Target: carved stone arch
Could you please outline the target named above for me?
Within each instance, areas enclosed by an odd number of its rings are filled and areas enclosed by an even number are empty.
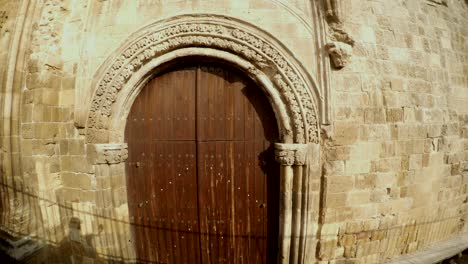
[[[277,162],[281,164],[281,176],[279,200],[280,206],[279,254],[277,263],[310,263],[315,260],[315,250],[317,241],[320,177],[319,116],[316,109],[321,96],[315,81],[287,48],[271,35],[248,23],[230,17],[202,14],[200,15],[183,15],[149,24],[132,35],[101,67],[94,79],[91,102],[81,102],[87,105],[88,112],[84,131],[87,144],[88,157],[95,167],[96,177],[125,177],[124,163],[127,157],[127,148],[123,137],[128,113],[135,98],[150,78],[164,65],[181,58],[194,56],[211,58],[223,61],[243,71],[262,88],[269,99],[276,116],[280,134],[280,141],[275,144]],[[115,214],[124,218],[123,222],[129,223],[126,196],[114,206]],[[127,257],[131,259],[133,244],[125,243],[115,247],[128,249]],[[120,191],[127,186],[114,187],[111,191],[116,198],[122,196]],[[128,224],[124,229],[122,236],[126,237],[131,232]],[[121,241],[131,241],[126,238]],[[103,193],[110,190],[103,189]]]
[[[123,112],[119,111],[127,104],[121,102],[132,102],[131,97],[139,83],[151,70],[172,58],[197,55],[213,57],[226,60],[249,73],[250,77],[260,83],[273,105],[279,123],[282,143],[319,143],[319,116],[317,112],[318,90],[316,84],[294,57],[278,40],[250,24],[231,18],[214,15],[183,15],[154,23],[144,27],[130,37],[128,41],[107,60],[98,72],[86,122],[86,139],[88,143],[105,143],[118,142],[121,137],[119,130]]]

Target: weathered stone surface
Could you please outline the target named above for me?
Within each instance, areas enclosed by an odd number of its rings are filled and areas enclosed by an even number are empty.
[[[287,118],[301,122],[293,122],[282,133],[277,150],[277,159],[291,178],[288,186],[302,175],[309,180],[311,217],[301,219],[318,240],[318,253],[305,253],[304,263],[383,263],[390,259],[422,250],[438,242],[468,231],[468,119],[466,26],[468,7],[464,1],[427,0],[392,1],[374,0],[275,1],[260,0],[194,1],[118,1],[90,1],[86,3],[54,0],[36,1],[0,0],[0,66],[0,121],[0,174],[6,186],[0,186],[2,197],[15,210],[2,212],[2,219],[11,219],[4,227],[40,236],[57,244],[69,235],[64,230],[72,216],[79,216],[84,234],[93,235],[97,252],[111,257],[127,259],[135,258],[132,243],[123,243],[130,237],[125,168],[127,152],[122,139],[125,117],[113,119],[123,104],[116,104],[123,85],[143,66],[162,57],[162,51],[181,46],[212,48],[233,54],[259,67],[245,71],[254,77],[261,71],[270,76],[273,89],[285,104]],[[188,24],[193,32],[187,34],[174,26],[158,38],[137,42],[133,34],[145,26],[178,14],[194,14]],[[310,152],[306,144],[289,145],[293,142],[320,142],[320,150]],[[265,39],[277,41],[291,57],[275,49]],[[230,17],[222,27],[212,27],[224,16]],[[103,131],[113,123],[122,130]],[[319,136],[319,124],[327,124]],[[258,27],[258,31],[248,31],[247,27]],[[130,43],[126,50],[120,49],[124,43]],[[236,31],[233,24],[245,25]],[[96,109],[106,112],[95,116]],[[292,131],[302,131],[293,138]],[[315,124],[308,128],[301,124]],[[181,36],[173,38],[174,31]],[[91,141],[104,144],[87,144]]]

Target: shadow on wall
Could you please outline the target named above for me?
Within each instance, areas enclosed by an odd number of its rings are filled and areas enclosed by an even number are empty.
[[[5,184],[3,180],[0,184],[0,263],[54,264],[62,263],[66,264],[119,263],[123,261],[108,260],[106,256],[98,254],[96,250],[96,244],[103,244],[102,238],[104,229],[102,224],[98,224],[96,232],[92,233],[82,230],[83,220],[75,215],[86,218],[97,217],[101,223],[106,217],[102,215],[94,215],[88,210],[81,210],[71,203],[63,200],[50,198],[56,196],[54,191],[40,195],[35,191],[23,186]]]
[[[57,263],[72,264],[88,264],[95,263],[93,264],[108,263],[99,257],[92,245],[92,240],[94,235],[89,235],[83,236],[81,232],[81,220],[76,217],[72,217],[69,222],[69,234],[56,246],[49,244],[41,247],[39,246],[35,246],[37,249],[30,255],[20,261],[16,260],[5,251],[0,252],[0,258],[2,263],[14,263],[37,264],[53,264]],[[26,250],[18,248],[17,250]],[[12,236],[11,239],[15,239]]]

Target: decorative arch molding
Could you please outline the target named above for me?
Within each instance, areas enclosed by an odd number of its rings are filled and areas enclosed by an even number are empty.
[[[280,165],[279,222],[279,244],[278,263],[312,263],[315,259],[315,251],[317,240],[321,166],[320,168],[319,116],[316,110],[322,96],[314,80],[288,49],[273,37],[250,24],[236,19],[223,16],[202,14],[203,15],[184,15],[156,22],[146,26],[134,34],[102,66],[94,79],[91,102],[87,106],[87,111],[84,127],[89,162],[94,165],[96,178],[125,178],[125,161],[127,157],[127,146],[124,142],[124,134],[127,116],[136,97],[150,78],[170,63],[190,56],[205,57],[226,62],[238,68],[255,81],[268,97],[276,116],[280,134],[279,142],[275,143],[276,159]],[[122,230],[123,241],[130,241],[114,247],[127,249],[126,258],[134,258],[134,246],[131,242],[130,225],[126,225]],[[128,205],[125,196],[114,205],[114,213],[128,222]],[[97,190],[104,196],[109,190],[114,197],[122,197],[121,189],[126,190],[127,186],[123,183],[110,189]]]
[[[272,103],[279,123],[282,143],[319,143],[319,116],[316,111],[320,96],[320,92],[314,79],[308,74],[291,53],[276,39],[252,25],[234,18],[216,15],[201,14],[199,15],[182,15],[147,25],[137,32],[103,64],[95,79],[94,89],[85,126],[86,142],[91,143],[110,143],[118,141],[119,135],[117,126],[125,113],[120,111],[116,103],[125,98],[131,98],[135,93],[135,76],[142,77],[149,73],[151,69],[163,63],[163,59],[185,56],[201,55],[211,57],[217,57],[229,61],[245,71],[255,80],[262,82],[264,90]],[[130,105],[134,101],[125,99]]]

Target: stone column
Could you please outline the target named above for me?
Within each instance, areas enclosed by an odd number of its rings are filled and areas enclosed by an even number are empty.
[[[97,252],[121,258],[124,259],[132,259],[134,256],[134,250],[131,242],[131,224],[129,221],[126,187],[125,168],[125,162],[128,157],[127,143],[116,143],[114,144],[89,144],[88,158],[90,158],[95,166],[96,186],[96,205],[94,222],[94,226],[102,227],[102,233],[95,239]]]
[[[279,263],[304,263],[307,261],[305,255],[311,253],[307,251],[315,250],[315,228],[309,228],[313,225],[314,218],[310,211],[315,208],[313,198],[314,189],[309,188],[311,184],[310,177],[310,165],[315,165],[317,159],[310,159],[314,156],[318,156],[318,149],[317,144],[290,144],[276,143],[275,148],[276,160],[281,164],[280,201],[280,205],[279,256]]]

